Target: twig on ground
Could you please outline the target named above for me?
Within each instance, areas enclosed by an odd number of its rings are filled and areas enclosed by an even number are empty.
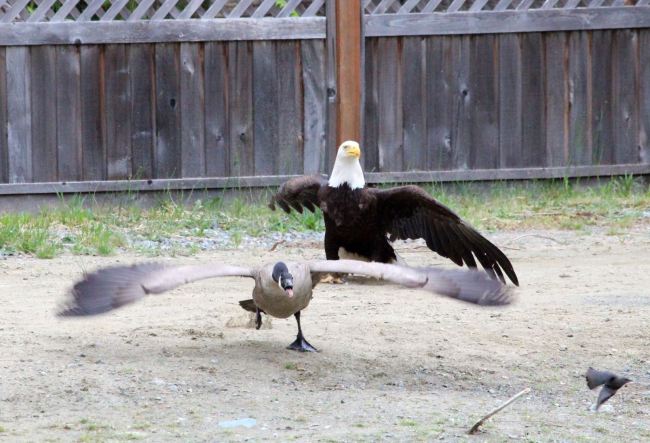
[[[562,245],[564,245],[567,243],[558,240],[552,237],[538,234],[524,234],[509,241],[505,243],[507,245],[511,243],[515,242],[523,238],[530,237],[535,237],[552,241]]]
[[[512,403],[520,397],[530,392],[532,390],[529,388],[525,388],[525,389],[516,394],[509,399],[504,403],[491,411],[476,423],[467,433],[471,435],[476,433],[484,422],[497,413]]]
[[[287,241],[283,239],[284,240],[280,240],[276,242],[275,242],[269,250],[269,252],[273,252],[279,245],[284,243]]]

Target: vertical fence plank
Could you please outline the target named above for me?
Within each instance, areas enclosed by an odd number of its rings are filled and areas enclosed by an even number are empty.
[[[277,57],[277,70],[279,82],[278,87],[280,109],[282,110],[282,116],[279,120],[278,129],[279,159],[278,174],[299,174],[303,172],[303,141],[302,137],[303,131],[302,123],[303,119],[301,102],[303,93],[302,83],[300,79],[300,67],[301,63],[298,43],[294,41],[282,42],[277,43],[276,53]]]
[[[8,158],[8,178],[10,183],[32,182],[32,152],[31,131],[30,68],[29,47],[6,47],[7,130]]]
[[[278,173],[279,153],[279,144],[278,121],[285,118],[283,107],[279,105],[279,84],[287,80],[278,76],[277,69],[276,51],[277,43],[271,41],[253,42],[253,118],[254,116],[253,126],[255,157],[255,175],[272,175]]]
[[[366,39],[364,81],[365,94],[364,113],[364,127],[362,152],[362,156],[361,160],[365,171],[371,172],[379,170],[378,135],[380,117],[378,99],[378,63],[377,58],[379,49],[378,38]]]
[[[423,37],[403,38],[403,49],[401,63],[403,67],[403,97],[404,109],[403,113],[404,149],[404,170],[425,170],[428,163],[427,152],[427,133],[426,78],[427,74],[426,41]]]
[[[546,106],[544,94],[545,89],[542,33],[528,33],[521,35],[522,41],[522,92],[524,105],[522,109],[522,136],[525,143],[523,151],[523,166],[543,166],[546,159],[545,147],[546,143],[545,106]]]
[[[228,42],[229,60],[229,90],[230,104],[230,175],[237,176],[245,176],[254,174],[253,107],[252,93],[253,89],[252,80],[252,42]]]
[[[133,44],[128,47],[131,106],[130,110],[131,122],[131,164],[132,176],[139,179],[152,178],[154,173],[153,162],[153,155],[155,135],[154,114],[155,79],[154,58],[154,46],[150,44]]]
[[[477,169],[488,169],[497,168],[499,164],[499,122],[498,117],[499,113],[498,102],[499,81],[498,72],[498,38],[493,35],[470,36],[470,91],[474,91],[473,104],[471,111],[472,124],[470,154],[470,167]]]
[[[176,178],[181,176],[181,150],[180,103],[179,45],[175,44],[156,44],[155,49],[156,107],[156,136],[154,152],[154,177],[159,178]]]
[[[229,100],[227,83],[228,61],[226,54],[227,44],[218,42],[206,42],[204,51],[205,61],[205,150],[206,172],[207,176],[224,176],[228,174],[229,157],[227,148],[229,144],[229,126],[228,122],[229,108]]]
[[[128,57],[126,45],[106,45],[105,50],[105,110],[106,132],[107,174],[108,179],[128,179],[131,174],[131,150],[130,105],[131,101],[128,72]]]
[[[381,58],[381,62],[378,66],[378,104],[380,120],[378,131],[379,171],[403,171],[403,147],[402,88],[400,62],[401,56],[401,41],[397,38],[391,37],[380,39],[378,45],[378,54]]]
[[[639,135],[640,161],[644,163],[650,163],[650,30],[646,29],[638,29],[639,41],[640,80],[639,111]]]
[[[471,141],[471,130],[472,126],[471,109],[474,103],[474,94],[479,92],[470,90],[469,77],[470,41],[468,36],[453,36],[451,42],[452,53],[451,67],[452,65],[451,94],[452,100],[451,143],[452,169],[469,169],[469,156]]]
[[[83,180],[106,180],[106,160],[104,114],[105,90],[104,79],[104,57],[102,45],[81,45],[80,50],[80,80],[81,102],[81,133]]]
[[[452,113],[453,101],[451,89],[452,79],[455,74],[452,69],[452,37],[442,36],[427,37],[426,60],[426,70],[427,74],[426,83],[427,131],[428,170],[447,170],[452,168],[453,159],[452,150]]]
[[[47,182],[56,181],[58,176],[57,165],[57,109],[56,100],[58,84],[56,74],[56,47],[43,45],[31,47],[31,73],[32,139],[32,164],[33,182]]]
[[[325,48],[327,52],[326,57],[326,83],[327,87],[326,143],[327,149],[325,155],[326,166],[325,171],[329,173],[333,165],[336,154],[337,144],[337,98],[339,93],[337,83],[336,60],[336,0],[326,0],[326,43]]]
[[[204,138],[205,130],[203,113],[204,109],[203,51],[200,43],[180,43],[180,77],[181,93],[180,97],[181,117],[182,177],[205,177],[205,149]]]
[[[637,46],[638,42],[636,31],[623,29],[615,31],[614,36],[613,90],[613,125],[615,152],[615,162],[621,164],[639,162],[638,141],[638,122],[637,101],[638,85],[636,63]]]
[[[82,176],[81,141],[81,114],[80,65],[79,48],[75,46],[56,46],[56,77],[58,82],[56,102],[57,110],[56,124],[57,128],[57,138],[58,176],[59,180],[72,181],[80,180]]]
[[[7,98],[6,53],[6,47],[0,47],[0,183],[8,183],[8,157],[7,134]]]
[[[522,151],[525,147],[522,129],[522,109],[524,105],[522,101],[522,66],[520,40],[520,36],[516,34],[504,34],[499,36],[499,153],[500,159],[498,165],[502,168],[520,167],[522,162]]]
[[[550,167],[568,165],[569,140],[568,69],[568,45],[566,33],[548,33],[545,37],[545,58],[546,98],[547,102],[546,109],[546,152],[545,165]]]
[[[304,91],[303,100],[304,118],[303,122],[304,132],[304,160],[303,167],[305,175],[328,170],[325,157],[327,148],[326,141],[326,104],[327,100],[325,74],[325,51],[324,40],[302,40],[301,45],[302,71],[302,79]]]
[[[588,36],[586,32],[570,32],[569,37],[569,104],[570,108],[569,123],[569,158],[570,164],[584,165],[592,163],[591,129],[591,98],[590,57]]]
[[[614,153],[615,149],[612,128],[612,68],[613,32],[609,30],[593,31],[592,36],[591,49],[592,53],[591,66],[592,79],[591,90],[592,100],[591,104],[592,156],[594,164],[612,164],[614,160]]]

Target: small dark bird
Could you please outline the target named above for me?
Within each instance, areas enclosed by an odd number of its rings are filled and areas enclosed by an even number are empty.
[[[100,314],[134,302],[149,294],[160,294],[184,284],[208,278],[232,276],[249,277],[255,280],[252,299],[240,301],[241,307],[257,314],[257,328],[261,327],[261,312],[279,318],[287,318],[293,314],[297,322],[298,333],[295,341],[287,348],[299,351],[317,351],[303,337],[300,321],[300,312],[310,304],[313,289],[326,273],[355,274],[389,281],[410,288],[418,288],[470,303],[481,305],[504,305],[512,302],[512,293],[508,287],[480,272],[466,270],[449,270],[429,268],[414,268],[378,263],[371,263],[349,260],[337,261],[283,262],[272,263],[253,268],[226,265],[218,263],[188,266],[172,266],[156,263],[141,264],[105,268],[86,275],[72,287],[69,300],[59,316],[82,316]]]
[[[327,260],[336,260],[340,258],[358,257],[370,261],[403,264],[390,243],[396,240],[424,239],[428,248],[460,266],[464,264],[473,269],[480,264],[490,276],[505,283],[506,276],[517,286],[518,278],[510,261],[502,251],[450,209],[432,197],[422,188],[410,185],[384,189],[367,187],[359,159],[362,152],[357,142],[347,141],[340,145],[330,177],[326,179],[319,175],[297,177],[285,182],[271,199],[269,206],[274,209],[278,206],[288,214],[293,210],[302,213],[304,208],[312,212],[317,208],[322,209],[325,225],[324,247]]]
[[[624,377],[618,376],[612,372],[596,370],[590,367],[586,373],[586,379],[589,389],[594,389],[599,386],[603,385],[598,397],[596,405],[596,410],[611,397],[623,386],[632,381],[629,379]]]

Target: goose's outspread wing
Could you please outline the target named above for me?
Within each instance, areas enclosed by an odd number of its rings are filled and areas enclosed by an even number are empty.
[[[127,266],[120,266],[104,268],[85,275],[82,280],[76,283],[71,290],[69,299],[58,315],[63,316],[75,316],[100,314],[139,300],[148,294],[159,294],[175,288],[181,285],[208,278],[228,276],[254,277],[254,271],[248,268],[234,266],[213,264],[207,265],[172,266],[159,263],[146,263]]]
[[[487,274],[473,270],[454,270],[430,268],[414,268],[374,262],[369,263],[352,260],[330,260],[328,261],[314,261],[309,264],[312,274],[329,273],[343,273],[367,276],[389,281],[404,286],[412,288],[418,288],[463,301],[480,305],[505,305],[511,303],[514,299],[513,291],[499,281],[489,278]],[[312,279],[316,280],[319,275],[313,275]]]

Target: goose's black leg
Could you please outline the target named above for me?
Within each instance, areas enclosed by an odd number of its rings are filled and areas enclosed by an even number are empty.
[[[256,310],[256,330],[259,330],[262,324],[262,318],[261,314],[263,311],[258,308]]]
[[[318,352],[318,350],[308,343],[305,339],[302,333],[300,321],[300,310],[294,314],[296,319],[298,327],[298,333],[295,341],[288,346],[287,349],[294,350],[302,352]]]

